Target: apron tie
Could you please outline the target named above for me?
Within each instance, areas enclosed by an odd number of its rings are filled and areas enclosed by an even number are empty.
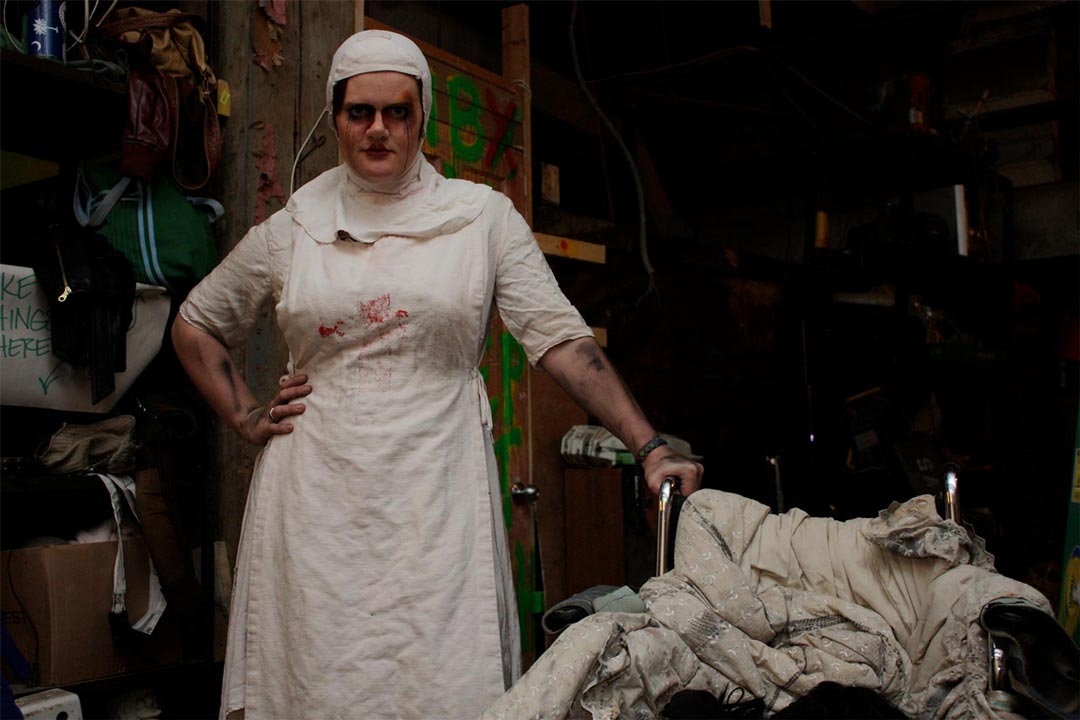
[[[482,423],[490,433],[493,429],[493,421],[490,401],[487,394],[485,381],[477,368],[473,368],[470,372],[470,380],[474,387],[476,392],[479,404]]]

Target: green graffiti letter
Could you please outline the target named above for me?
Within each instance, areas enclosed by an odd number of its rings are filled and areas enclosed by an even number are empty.
[[[480,122],[481,101],[478,89],[470,77],[459,75],[453,75],[447,79],[449,97],[448,110],[450,129],[450,142],[456,157],[466,162],[476,162],[483,156],[482,126]]]
[[[438,113],[438,108],[437,95],[435,90],[438,86],[438,77],[434,71],[431,71],[432,88],[432,105],[426,131],[426,140],[429,146],[433,148],[437,146],[439,142],[437,123]]]
[[[493,450],[496,458],[499,475],[505,522],[508,528],[513,526],[511,510],[512,502],[510,490],[510,456],[512,447],[518,447],[522,445],[522,429],[517,427],[497,437],[493,444]]]

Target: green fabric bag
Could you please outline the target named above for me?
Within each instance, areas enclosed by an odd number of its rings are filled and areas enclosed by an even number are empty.
[[[159,173],[151,184],[121,175],[115,168],[85,163],[78,168],[73,209],[79,223],[99,230],[115,248],[127,257],[139,282],[174,289],[174,284],[189,289],[216,265],[216,248],[211,225],[225,213],[221,204],[212,199],[185,196],[169,179]]]

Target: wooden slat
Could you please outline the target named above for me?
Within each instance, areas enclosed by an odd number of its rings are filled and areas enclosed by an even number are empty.
[[[501,116],[511,118],[517,107],[517,103],[513,103],[513,109],[508,113],[505,109],[518,96],[516,89],[512,90],[488,85],[481,79],[459,70],[449,65],[435,61],[429,57],[429,68],[435,77],[435,81],[433,89],[437,94],[447,97],[447,79],[451,77],[464,77],[475,83],[477,87],[490,88],[497,102],[497,107],[490,107],[486,102],[486,98],[481,97],[479,103],[475,102],[464,96],[456,99],[465,106],[474,106]],[[446,99],[441,102],[437,99],[440,110],[446,106]]]
[[[606,247],[601,244],[593,243],[541,233],[535,233],[536,238],[543,252],[548,255],[570,258],[600,264],[606,264]]]
[[[578,84],[563,74],[535,61],[532,65],[532,106],[536,109],[564,122],[584,132],[598,136],[602,134],[601,123],[594,109],[588,102]]]
[[[600,346],[606,348],[608,344],[608,336],[606,328],[598,327],[593,327],[591,328],[595,335],[597,341]]]

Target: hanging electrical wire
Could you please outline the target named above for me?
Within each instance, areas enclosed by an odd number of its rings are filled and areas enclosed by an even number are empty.
[[[648,253],[644,194],[641,179],[632,155],[613,124],[605,114],[588,88],[581,70],[576,43],[575,30],[578,5],[578,0],[573,0],[569,28],[569,38],[574,70],[578,81],[586,97],[615,141],[627,160],[634,183],[638,206],[639,228],[639,249],[642,262],[649,278],[649,283],[645,296],[650,292],[658,292],[655,284],[654,271]]]
[[[91,20],[93,15],[97,10],[100,0],[94,0],[93,8],[90,7],[90,0],[83,0],[84,11],[83,16],[84,26],[82,31],[79,35],[75,35],[71,30],[67,29],[65,24],[65,29],[67,33],[73,40],[71,44],[65,46],[65,58],[70,51],[85,40],[89,30]]]
[[[100,0],[95,0],[92,9],[89,4],[89,0],[84,0],[84,26],[82,32],[77,36],[68,29],[67,33],[75,41],[70,45],[66,46],[65,50],[65,54],[77,46],[85,41],[89,33],[90,24],[97,12]],[[100,27],[118,3],[120,0],[111,0],[109,5],[94,24],[95,27]]]
[[[330,108],[324,107],[319,114],[311,129],[298,149],[294,158],[290,174],[289,187],[289,198],[295,191],[296,173],[305,149],[313,136],[324,116],[329,113]]]

